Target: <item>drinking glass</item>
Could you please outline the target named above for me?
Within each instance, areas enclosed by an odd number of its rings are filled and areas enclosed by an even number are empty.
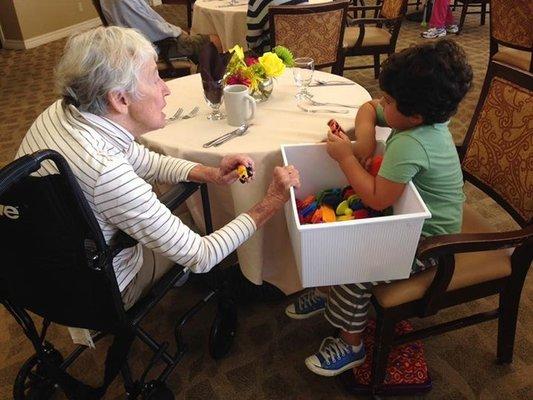
[[[309,94],[307,89],[311,82],[314,70],[314,59],[307,57],[303,57],[301,58],[296,58],[294,61],[293,74],[294,80],[298,88],[298,92],[295,98],[300,99],[304,97]]]
[[[225,115],[219,110],[222,104],[223,90],[224,85],[222,80],[202,80],[202,84],[204,93],[204,97],[208,105],[212,109],[211,113],[207,117],[207,119],[212,120],[219,120],[225,118]]]

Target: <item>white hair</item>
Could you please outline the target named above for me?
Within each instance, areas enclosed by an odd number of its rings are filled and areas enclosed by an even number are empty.
[[[134,29],[115,27],[101,27],[70,37],[66,45],[64,53],[55,71],[57,88],[65,101],[76,106],[80,111],[84,111],[99,115],[107,114],[108,106],[107,96],[109,92],[122,91],[129,94],[134,98],[139,98],[138,85],[140,71],[147,61],[151,59],[157,60],[157,54],[152,44],[140,33]]]

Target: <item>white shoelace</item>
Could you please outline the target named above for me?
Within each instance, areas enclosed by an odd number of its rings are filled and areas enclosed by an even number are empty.
[[[350,347],[343,340],[339,338],[327,337],[323,341],[321,346],[319,352],[325,360],[327,365],[331,364],[350,352]]]

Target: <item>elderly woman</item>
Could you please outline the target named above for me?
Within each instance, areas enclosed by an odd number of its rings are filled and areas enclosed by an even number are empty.
[[[17,157],[43,149],[54,149],[63,155],[69,163],[96,217],[107,242],[120,229],[140,242],[137,246],[122,251],[114,260],[114,268],[125,306],[130,308],[175,262],[188,267],[194,272],[206,272],[237,248],[282,207],[287,200],[289,186],[299,186],[298,172],[292,167],[276,167],[272,181],[263,200],[214,233],[201,237],[190,229],[159,202],[149,182],[177,183],[183,181],[205,182],[223,185],[232,184],[238,177],[236,167],[242,164],[253,166],[253,161],[248,156],[238,155],[224,157],[216,168],[154,153],[135,142],[135,138],[165,125],[165,98],[170,92],[166,84],[159,78],[155,61],[157,56],[152,44],[135,30],[116,27],[102,27],[72,37],[67,43],[64,54],[56,70],[58,87],[62,97],[41,114],[28,131],[17,153]],[[52,163],[43,165],[37,174],[44,175],[56,173]]]

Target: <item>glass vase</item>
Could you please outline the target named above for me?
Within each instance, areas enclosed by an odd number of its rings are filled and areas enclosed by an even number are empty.
[[[273,80],[270,76],[259,83],[258,88],[250,91],[250,95],[258,102],[263,102],[267,100],[270,96],[273,90]]]

